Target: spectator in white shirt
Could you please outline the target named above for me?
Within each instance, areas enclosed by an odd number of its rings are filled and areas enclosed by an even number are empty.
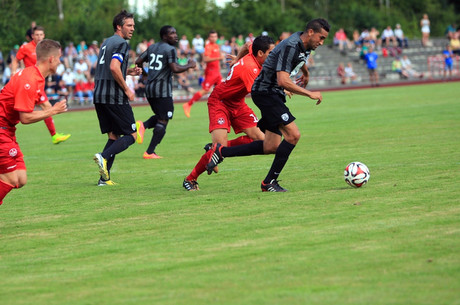
[[[397,45],[397,41],[396,40],[395,35],[391,27],[392,26],[387,26],[387,27],[383,32],[381,37],[382,41],[382,45],[384,45],[388,47],[390,46],[390,42],[392,42],[393,46],[395,46]]]

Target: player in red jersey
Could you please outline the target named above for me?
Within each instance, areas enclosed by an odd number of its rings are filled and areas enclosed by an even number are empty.
[[[35,65],[37,61],[36,52],[36,48],[37,44],[45,38],[44,28],[40,26],[35,26],[32,31],[32,36],[33,40],[28,43],[21,46],[16,55],[16,60],[13,64],[12,70],[14,74],[18,68],[18,64],[22,59],[25,67],[29,67]],[[52,137],[52,141],[54,144],[58,144],[66,140],[72,135],[68,134],[57,133],[55,127],[54,122],[52,117],[45,119],[44,121]]]
[[[21,151],[15,136],[16,126],[20,121],[23,125],[37,122],[51,116],[67,111],[66,100],[58,101],[53,107],[48,100],[45,93],[45,78],[55,73],[57,68],[60,63],[61,49],[59,42],[47,39],[42,41],[38,44],[36,49],[37,57],[37,64],[26,68],[13,75],[10,80],[0,92],[0,205],[5,197],[13,188],[19,188],[25,185],[27,181],[26,168]],[[43,111],[34,110],[35,105],[39,105]]]
[[[208,42],[205,47],[205,50],[203,54],[203,61],[206,65],[204,80],[202,83],[202,89],[195,93],[191,99],[186,103],[183,104],[184,112],[187,117],[190,117],[190,113],[191,107],[194,102],[198,101],[201,97],[209,92],[213,86],[215,86],[222,82],[222,78],[220,68],[221,60],[225,59],[225,55],[220,52],[220,47],[217,43],[218,35],[216,31],[210,30],[208,37]]]
[[[257,126],[258,120],[252,109],[246,104],[245,99],[246,95],[250,92],[255,79],[258,75],[265,60],[275,45],[273,40],[267,36],[258,36],[249,48],[249,53],[240,59],[233,65],[227,76],[226,80],[215,87],[208,100],[208,109],[210,122],[209,127],[213,143],[219,143],[225,146],[237,146],[243,144],[247,144],[253,141],[264,139],[264,134]],[[200,174],[204,172],[212,151],[210,150],[202,156],[200,160],[190,174],[184,179],[183,186],[187,191],[198,190],[198,185],[197,180]],[[227,136],[231,129],[232,126],[236,135],[242,132],[246,133],[246,136],[241,136],[235,139],[228,141]],[[277,148],[264,147],[264,153],[273,153]]]

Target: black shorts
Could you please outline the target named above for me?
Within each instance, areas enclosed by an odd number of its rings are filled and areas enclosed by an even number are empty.
[[[172,97],[165,97],[163,98],[147,98],[153,112],[162,120],[169,120],[173,118],[174,108],[173,101]]]
[[[95,107],[99,122],[101,133],[106,133],[111,132],[117,135],[128,135],[136,132],[136,126],[134,116],[131,105],[127,104],[119,105],[106,104],[102,104],[96,103]]]
[[[295,120],[295,118],[290,112],[289,108],[285,104],[286,101],[285,96],[278,94],[263,94],[251,92],[253,103],[260,109],[261,113],[261,118],[258,123],[258,127],[263,131],[268,130],[274,133],[281,135],[279,128],[280,125],[287,125]]]

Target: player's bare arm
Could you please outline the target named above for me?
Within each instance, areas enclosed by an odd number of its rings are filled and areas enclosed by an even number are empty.
[[[246,42],[241,48],[236,56],[229,54],[226,55],[226,59],[229,66],[233,66],[238,60],[242,58],[246,55],[249,54],[249,48],[252,43],[250,42]]]
[[[278,85],[294,94],[297,94],[309,97],[310,98],[317,101],[317,105],[321,103],[322,99],[322,97],[321,92],[317,91],[310,91],[303,88],[295,84],[291,79],[289,73],[288,73],[284,71],[278,71],[277,73],[277,77]]]
[[[169,64],[169,66],[171,69],[173,73],[181,73],[186,71],[189,69],[194,68],[196,67],[196,63],[194,60],[190,59],[189,59],[187,64],[185,65],[180,65],[174,62]]]
[[[63,99],[52,106],[48,101],[39,105],[43,110],[41,110],[30,112],[19,112],[20,120],[22,124],[29,124],[37,122],[47,118],[51,116],[59,114],[67,111],[67,100]]]
[[[118,84],[123,90],[128,97],[129,101],[134,101],[134,97],[135,97],[134,93],[130,90],[126,83],[121,70],[121,64],[119,60],[117,59],[112,59],[110,65],[110,69],[113,77]]]

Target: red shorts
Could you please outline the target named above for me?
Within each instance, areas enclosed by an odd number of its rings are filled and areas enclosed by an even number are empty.
[[[23,159],[23,155],[17,142],[16,143],[16,138],[0,132],[0,174],[4,174],[18,170],[27,170]]]
[[[218,70],[217,72],[213,72],[208,74],[205,74],[205,78],[203,82],[202,83],[202,89],[208,91],[214,86],[215,86],[222,82],[222,77],[220,72]]]
[[[253,111],[244,101],[244,99],[236,105],[232,107],[227,106],[223,101],[211,96],[208,99],[209,127],[209,133],[216,129],[226,129],[229,134],[232,126],[233,127],[235,134],[241,133],[245,129],[257,127],[258,119]]]

